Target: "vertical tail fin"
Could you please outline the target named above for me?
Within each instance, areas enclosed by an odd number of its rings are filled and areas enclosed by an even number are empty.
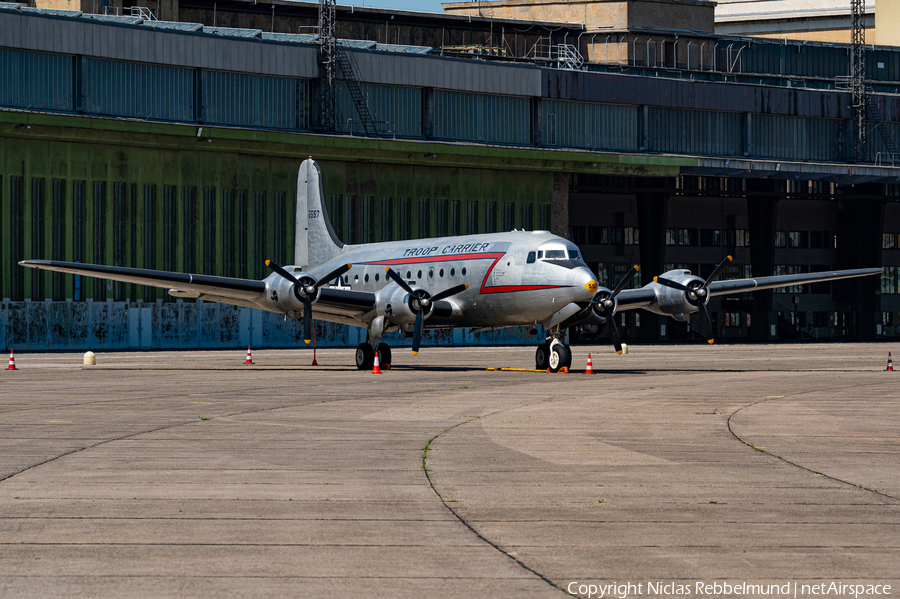
[[[306,267],[324,263],[344,252],[344,245],[336,235],[329,219],[324,200],[324,189],[321,170],[316,162],[310,158],[302,162],[298,173],[294,262],[296,266]]]

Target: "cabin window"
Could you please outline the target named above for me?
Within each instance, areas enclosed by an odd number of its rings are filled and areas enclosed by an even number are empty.
[[[536,259],[536,252],[533,251],[528,253],[527,258],[526,260],[527,264],[531,264],[535,263]]]
[[[417,278],[420,279],[422,278],[422,272],[420,269],[417,274]]]
[[[367,273],[364,278],[364,280],[367,284],[369,281],[369,276]]]
[[[450,277],[455,277],[455,268],[451,268],[450,273]]]
[[[442,268],[439,272],[439,277],[442,278],[444,277],[444,271]]]
[[[379,273],[376,273],[375,276],[375,282],[378,282],[379,280]]]
[[[466,276],[466,269],[464,266],[461,271],[462,276]]]

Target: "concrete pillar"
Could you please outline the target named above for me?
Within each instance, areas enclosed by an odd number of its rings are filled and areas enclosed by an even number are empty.
[[[569,235],[569,199],[570,177],[569,173],[553,173],[553,233],[561,237],[568,239]]]
[[[637,191],[636,196],[638,226],[640,233],[640,267],[642,275],[641,280],[643,284],[650,282],[653,276],[662,274],[665,261],[665,239],[667,216],[667,200],[675,191],[675,181],[671,178],[649,178],[641,180],[640,185],[647,191]],[[662,334],[662,325],[666,325],[668,318],[644,313],[637,333],[641,340],[647,342],[657,342],[667,335]]]
[[[884,223],[884,208],[886,200],[883,184],[871,183],[844,188],[838,206],[837,241],[838,269],[872,268],[881,266],[882,238]],[[876,336],[876,325],[881,322],[880,277],[872,276],[833,283],[835,299],[851,313],[850,336],[862,340],[874,340]]]
[[[774,273],[775,259],[775,240],[777,208],[784,182],[779,180],[763,179],[748,179],[746,199],[750,236],[751,269],[753,277],[770,276]],[[771,326],[776,322],[773,318],[771,290],[753,291],[753,302],[754,308],[751,315],[750,338],[757,341],[766,341],[773,338]]]

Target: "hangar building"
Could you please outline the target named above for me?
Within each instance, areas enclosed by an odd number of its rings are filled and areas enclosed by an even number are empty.
[[[34,271],[13,266],[19,259],[46,258],[255,278],[265,277],[264,259],[286,262],[291,254],[296,168],[310,154],[322,164],[330,214],[340,237],[351,243],[516,229],[550,229],[579,243],[602,285],[611,286],[636,262],[647,277],[680,266],[704,275],[727,254],[735,257],[727,278],[885,265],[885,276],[843,283],[825,283],[710,302],[718,339],[873,339],[896,335],[900,305],[897,288],[900,177],[895,140],[900,140],[900,50],[868,46],[868,143],[856,153],[849,92],[845,89],[850,53],[843,45],[716,36],[703,3],[652,2],[663,16],[689,3],[699,29],[674,31],[634,17],[645,2],[621,1],[631,16],[614,23],[517,20],[516,15],[431,14],[342,7],[338,9],[339,43],[352,75],[336,83],[336,130],[323,131],[319,45],[309,26],[315,3],[161,3],[160,16],[138,6],[97,14],[87,0],[69,10],[0,3],[0,325],[7,347],[45,349],[75,348],[289,346],[299,341],[298,328],[278,315],[174,299],[160,290]],[[647,314],[620,314],[626,337],[652,341],[692,339],[697,323],[679,323]],[[434,343],[532,343],[526,330],[432,334]],[[353,345],[360,331],[319,325],[319,343]]]

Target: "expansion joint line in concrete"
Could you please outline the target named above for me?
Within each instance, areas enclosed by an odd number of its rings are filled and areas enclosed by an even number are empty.
[[[447,428],[428,440],[423,450],[422,459],[422,468],[430,487],[442,504],[453,516],[479,539],[509,559],[515,562],[519,567],[536,576],[552,587],[570,595],[564,589],[542,574],[530,567],[514,556],[505,551],[501,547],[482,535],[466,520],[455,510],[451,507],[437,489],[431,478],[430,471],[427,467],[427,455],[431,448],[432,443],[442,436],[459,427],[474,422],[478,420],[514,409],[517,409],[524,406],[516,406],[469,418]]]
[[[734,438],[756,452],[762,453],[780,461],[817,476],[821,476],[835,482],[885,498],[895,501],[900,502],[900,498],[878,490],[873,489],[820,472],[816,471],[780,456],[767,450],[761,449],[737,435],[732,426],[732,418],[742,411],[760,404],[766,403],[775,399],[776,398],[764,399],[741,407],[734,411],[727,419],[727,426],[730,433]]]

